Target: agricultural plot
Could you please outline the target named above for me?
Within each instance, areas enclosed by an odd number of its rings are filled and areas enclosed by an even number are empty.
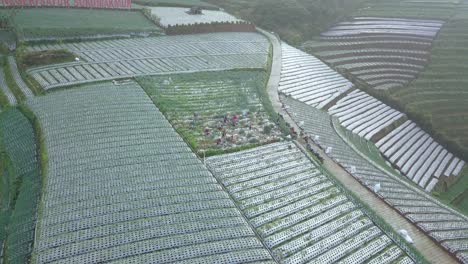
[[[27,70],[46,90],[59,87],[90,82],[148,75],[153,75],[173,73],[187,73],[203,71],[215,71],[235,69],[262,69],[266,67],[269,48],[268,40],[262,35],[255,33],[212,33],[204,34],[130,39],[46,45],[33,46],[29,50],[34,51],[60,49],[65,49],[79,56],[82,60],[78,62],[66,63],[33,68]]]
[[[0,183],[0,247],[0,255],[5,263],[26,263],[30,256],[34,237],[34,233],[36,225],[36,217],[38,204],[41,192],[41,178],[38,160],[37,159],[35,134],[32,126],[28,119],[20,112],[16,109],[11,109],[0,114],[0,144],[2,160]]]
[[[16,98],[8,86],[5,80],[5,74],[3,68],[4,67],[0,67],[0,88],[2,93],[4,94],[7,99],[9,105],[16,105],[17,103],[17,102]]]
[[[458,8],[459,0],[395,0],[389,1],[369,0],[362,5],[362,8],[355,13],[356,16],[386,17],[416,18],[423,19],[437,19],[446,20],[452,18]]]
[[[124,34],[135,33],[160,33],[162,30],[149,20],[139,11],[111,10],[94,9],[52,8],[22,8],[15,10],[14,23],[18,37],[23,40],[64,39],[82,37],[98,37],[102,35]],[[7,9],[1,9],[0,16],[9,15],[11,11]]]
[[[338,118],[341,124],[349,130],[367,140],[371,139],[381,131],[404,117],[403,113],[397,111],[381,102],[377,99],[359,90],[354,90],[341,99],[336,102],[336,104],[329,108],[328,113]]]
[[[34,96],[33,92],[32,91],[27,85],[22,78],[17,65],[16,60],[13,56],[8,56],[8,62],[11,73],[14,80],[21,92],[26,98],[30,98]]]
[[[224,22],[237,22],[242,20],[235,17],[227,13],[222,11],[212,10],[203,10],[201,15],[194,15],[187,13],[189,10],[188,8],[170,7],[152,7],[151,10],[152,14],[160,18],[160,26],[165,27],[179,25],[190,25],[203,23]]]
[[[265,88],[266,76],[265,71],[230,71],[157,76],[138,78],[139,82],[158,107],[167,117],[172,124],[197,151],[207,153],[279,141],[282,137],[282,133],[266,112],[261,97],[260,91]]]
[[[442,25],[444,21],[432,20],[424,20],[393,18],[363,17],[355,17],[349,21],[338,23],[327,31],[322,33],[319,40],[307,42],[302,46],[334,67],[366,83],[374,89],[386,90],[394,88],[403,87],[416,78],[417,74],[423,70],[429,59],[432,42]]]
[[[207,263],[256,262],[272,260],[270,253],[264,247],[233,202],[213,176],[179,136],[145,93],[136,83],[117,85],[102,83],[53,93],[31,99],[28,103],[42,125],[49,159],[49,165],[39,217],[33,263],[71,263],[100,262],[148,263]]]
[[[408,258],[405,253],[362,212],[358,205],[354,203],[325,175],[291,142],[272,144],[241,152],[208,158],[207,163],[217,177],[231,195],[260,235],[275,257],[281,263],[362,263],[367,261],[379,263],[395,263]]]
[[[213,9],[218,8],[214,5],[200,0],[133,0],[133,3],[142,4],[140,5],[157,6],[170,6],[191,7],[196,6],[205,8],[209,8]]]
[[[315,57],[282,42],[282,63],[281,78],[278,89],[280,93],[285,94],[310,105],[320,109],[329,104],[338,97],[353,87],[353,84]]]
[[[453,254],[463,263],[468,263],[466,252],[466,245],[468,241],[468,217],[446,206],[400,177],[390,175],[376,167],[357,153],[337,133],[328,114],[303,103],[288,97],[283,97],[282,100],[285,104],[289,113],[296,123],[301,124],[303,129],[309,134],[311,139],[324,149],[329,156],[342,166],[365,186],[372,190],[380,183],[380,190],[376,192],[377,196],[381,197],[384,201],[397,210],[409,220],[435,240],[443,247]]]
[[[400,89],[392,89],[383,94],[383,100],[398,105],[419,124],[424,124],[425,131],[430,131],[437,137],[437,141],[447,147],[450,151],[467,161],[468,157],[467,111],[468,92],[464,89],[468,86],[466,59],[468,55],[468,1],[464,0],[458,0],[444,1],[440,0],[412,1],[401,1],[369,1],[361,11],[353,15],[358,16],[387,17],[409,17],[427,19],[438,19],[446,21],[434,40],[430,53],[430,62],[425,69],[419,73],[418,77],[405,87]],[[455,182],[439,181],[435,189],[441,196],[445,200],[463,208],[462,204],[468,204],[467,173],[462,172]]]
[[[456,157],[432,139],[432,137],[419,128],[416,124],[410,121],[406,122],[378,141],[376,145],[389,161],[411,180],[427,191],[431,191],[436,185],[441,177],[455,177],[459,176],[466,162]]]

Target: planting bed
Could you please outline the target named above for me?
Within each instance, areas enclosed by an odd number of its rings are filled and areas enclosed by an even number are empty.
[[[460,261],[467,262],[465,245],[468,241],[468,217],[446,206],[401,177],[395,176],[376,167],[366,159],[361,156],[338,135],[335,129],[337,122],[332,123],[331,117],[326,113],[291,98],[283,97],[282,99],[295,122],[302,125],[305,132],[309,134],[311,139],[324,149],[331,157],[364,185],[373,190],[376,184],[380,184],[380,190],[376,194],[440,244],[449,251],[455,254]]]
[[[385,90],[404,86],[414,79],[428,62],[432,43],[444,21],[394,18],[368,17],[355,17],[349,21],[339,23],[321,34],[321,38],[317,41],[305,42],[304,47],[334,67],[343,71],[352,76],[367,83],[372,88]]]
[[[44,45],[31,46],[30,51],[61,49],[68,50],[80,57],[82,61],[32,68],[27,71],[47,90],[58,87],[90,82],[147,75],[174,73],[186,73],[204,71],[214,71],[234,69],[243,69],[247,68],[262,69],[266,67],[268,54],[269,44],[266,38],[256,33],[214,33],[210,34],[204,34],[131,39]]]
[[[136,83],[114,86],[111,82],[58,92],[33,99],[27,102],[37,115],[43,128],[49,159],[49,166],[44,189],[34,251],[33,263],[76,263],[112,261],[130,263],[201,263],[212,262],[216,259],[218,263],[268,261],[271,257],[228,195],[224,192],[213,176],[179,136],[145,93]]]
[[[238,204],[276,258],[281,263],[360,263],[368,261],[382,263],[396,263],[404,260],[413,263],[394,243],[390,238],[386,235],[360,210],[359,205],[354,203],[295,146],[294,142],[272,144],[247,151],[207,158],[208,165]]]
[[[277,141],[281,139],[282,134],[278,127],[265,111],[264,104],[269,103],[262,100],[260,92],[265,88],[265,71],[235,71],[198,73],[190,74],[168,75],[152,77],[143,77],[138,80],[155,103],[167,117],[177,130],[182,134],[192,147],[200,152],[207,151],[226,150]]]

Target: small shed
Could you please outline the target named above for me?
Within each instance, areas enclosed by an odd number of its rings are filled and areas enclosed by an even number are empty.
[[[202,9],[201,7],[193,6],[195,7],[191,7],[189,11],[187,11],[188,14],[193,15],[201,15],[202,13]]]

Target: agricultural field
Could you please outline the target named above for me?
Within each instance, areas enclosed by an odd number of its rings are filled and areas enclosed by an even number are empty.
[[[14,56],[10,55],[7,58],[6,67],[9,71],[5,71],[5,74],[10,74],[11,81],[9,85],[10,85],[10,89],[15,89],[16,89],[17,97],[22,98],[30,98],[34,96],[34,94],[33,89],[28,86],[25,82],[22,77],[16,60]],[[12,86],[16,87],[12,88]]]
[[[0,67],[0,91],[2,99],[0,103],[1,107],[4,108],[9,105],[15,105],[17,104],[17,100],[13,92],[12,92],[5,79],[5,75],[3,67]]]
[[[91,82],[149,75],[177,73],[188,73],[204,71],[215,71],[237,69],[265,69],[267,64],[269,49],[269,42],[265,37],[257,33],[239,33],[216,33],[189,35],[142,38],[58,44],[48,44],[31,46],[28,50],[32,52],[61,49],[70,51],[80,58],[80,61],[29,68],[27,72],[46,90],[54,88]]]
[[[429,59],[432,42],[442,25],[444,21],[432,20],[424,20],[393,18],[361,17],[355,17],[349,21],[341,22],[322,33],[317,40],[305,42],[303,46],[307,51],[312,53],[336,69],[344,73],[353,79],[360,80],[373,89],[384,90],[393,89],[406,86],[410,82],[415,79],[418,73],[423,70]]]
[[[341,124],[349,130],[361,137],[365,138],[367,140],[371,140],[383,130],[400,120],[405,118],[404,114],[386,105],[380,101],[364,92],[356,89],[346,95],[329,108],[328,113],[338,118]]]
[[[82,36],[94,36],[114,34],[145,33],[160,33],[161,31],[154,23],[149,20],[139,11],[109,10],[85,9],[59,8],[21,8],[21,9],[0,9],[0,16],[10,15],[11,10],[13,10],[17,13],[13,16],[13,21],[15,29],[20,40],[66,39]]]
[[[203,23],[224,22],[237,22],[242,20],[238,19],[231,15],[222,11],[208,10],[203,10],[201,15],[191,15],[186,12],[190,9],[185,8],[171,7],[152,7],[150,12],[160,18],[160,25],[164,27],[179,25],[190,25]]]
[[[361,4],[368,0],[291,0],[287,1],[281,0],[203,0],[223,8],[228,12],[236,17],[249,21],[266,30],[278,33],[281,38],[288,43],[294,45],[299,45],[305,41],[310,39],[336,22],[345,18],[359,8]]]
[[[282,43],[282,60],[281,79],[278,87],[279,92],[292,97],[300,101],[320,109],[325,108],[331,103],[353,87],[353,84],[321,61],[313,56],[284,43]]]
[[[386,158],[405,175],[414,182],[427,191],[432,191],[434,187],[438,184],[439,180],[443,181],[449,177],[455,178],[459,176],[466,163],[446,150],[429,135],[422,130],[414,123],[408,120],[400,126],[388,134],[376,143],[376,145]]]
[[[403,118],[373,138],[382,152],[383,156],[404,174],[427,191],[431,191],[442,200],[464,210],[468,201],[468,167],[464,164],[468,157],[468,143],[466,132],[466,104],[468,93],[463,90],[466,85],[466,50],[468,33],[468,1],[463,0],[443,1],[438,0],[416,1],[384,1],[370,0],[363,3],[360,9],[352,14],[352,18],[336,24],[328,30],[323,32],[319,38],[304,43],[303,47],[329,64],[370,94],[392,107],[406,114],[414,123],[405,123],[408,127],[402,126]],[[345,126],[355,123],[350,121]]]
[[[207,163],[217,177],[231,195],[260,235],[279,263],[360,263],[369,261],[369,263],[414,263],[360,208],[359,204],[347,197],[339,187],[316,167],[293,142],[271,144],[243,152],[207,158]]]
[[[190,149],[152,102],[141,87],[133,82],[121,85],[114,85],[109,82],[56,92],[27,101],[28,105],[35,113],[42,127],[48,155],[48,168],[38,224],[32,263],[56,262],[61,263],[76,263],[116,261],[138,263],[160,263],[167,262],[190,263],[209,263],[218,260],[224,263],[234,260],[238,262],[256,262],[273,260],[270,255],[228,195],[201,161]]]
[[[194,7],[194,6],[213,9],[217,9],[216,5],[199,0],[133,0],[133,3],[140,4],[138,5],[157,6],[179,7]]]
[[[366,93],[358,89],[354,89],[352,84],[335,71],[313,56],[283,44],[282,51],[282,69],[279,92],[319,109],[325,110],[338,121],[339,125],[344,127],[352,133],[365,140],[376,142],[378,148],[391,164],[412,181],[428,192],[432,191],[439,181],[446,184],[456,181],[458,176],[465,177],[461,173],[465,163],[443,147],[414,123],[406,130],[407,123],[407,116]]]
[[[265,109],[265,104],[269,104],[262,96],[262,90],[265,89],[266,75],[265,71],[258,70],[254,71],[242,71],[234,71],[199,73],[142,77],[137,79],[147,93],[176,129],[192,147],[202,155],[206,155],[278,141],[282,138],[282,133],[269,114]]]
[[[3,52],[7,52],[7,49],[12,49],[12,48],[16,47],[16,42],[15,35],[12,31],[8,30],[0,30],[0,51]]]
[[[374,190],[376,185],[380,183],[380,190],[374,193],[398,211],[414,224],[463,262],[468,262],[466,245],[468,241],[468,217],[440,202],[403,177],[398,177],[372,162],[360,155],[352,145],[337,133],[336,123],[331,121],[331,117],[327,113],[289,97],[282,97],[282,101],[286,106],[289,113],[296,123],[300,124],[313,141],[323,148],[327,154],[370,190]],[[458,208],[463,211],[467,208]]]
[[[432,19],[440,19],[445,20],[449,19],[455,15],[455,12],[458,8],[458,4],[465,0],[394,0],[390,1],[382,0],[367,0],[362,3],[359,9],[354,12],[354,16],[367,16],[384,17],[407,18]]]
[[[40,166],[37,158],[35,133],[32,125],[28,119],[17,109],[11,109],[4,112],[0,113],[0,167],[1,171],[0,184],[0,254],[2,263],[26,263],[30,256],[36,223],[36,215],[41,189],[41,183]]]
[[[439,141],[450,147],[466,160],[468,159],[468,136],[466,132],[468,128],[467,110],[468,92],[466,88],[468,84],[466,58],[468,54],[468,18],[465,13],[468,8],[468,1],[463,1],[464,9],[461,5],[456,9],[460,12],[444,25],[434,43],[430,58],[431,62],[423,73],[407,87],[389,92],[382,97],[385,100],[393,101],[398,104],[410,114],[418,118],[418,123],[424,123],[426,130],[432,132]],[[437,186],[438,192],[444,199],[446,198],[450,201],[464,204],[468,203],[468,190],[466,182],[468,178],[468,174],[466,171],[463,178],[453,184]],[[445,197],[446,193],[450,193],[449,197]],[[466,188],[460,188],[460,184]]]

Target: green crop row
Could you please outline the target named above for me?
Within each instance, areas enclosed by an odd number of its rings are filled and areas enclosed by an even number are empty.
[[[0,219],[0,241],[5,241],[3,244],[3,261],[6,263],[27,263],[31,252],[34,235],[37,207],[41,191],[41,180],[39,164],[36,153],[36,141],[35,132],[31,123],[18,109],[13,108],[0,114],[0,141],[1,159],[0,198],[0,210],[2,213]]]
[[[82,35],[113,34],[147,32],[156,32],[161,30],[149,20],[138,10],[129,11],[121,10],[108,10],[60,8],[26,8],[24,9],[16,10],[12,17],[14,30],[20,40],[28,39],[53,38],[64,38]],[[0,16],[8,16],[13,11],[5,9],[0,9]]]

